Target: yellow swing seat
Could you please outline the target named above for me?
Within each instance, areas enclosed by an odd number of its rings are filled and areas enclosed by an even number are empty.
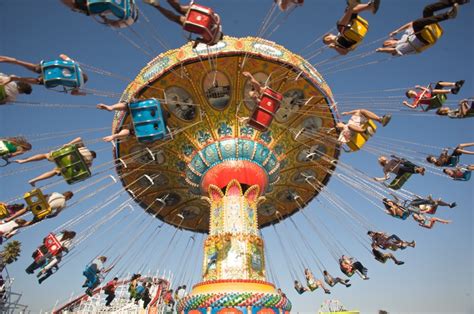
[[[416,48],[417,52],[419,53],[429,48],[434,45],[437,41],[443,34],[443,28],[437,23],[433,24],[431,24],[426,26],[421,30],[419,34],[424,40],[427,44],[422,47],[418,48]]]
[[[40,189],[35,189],[31,191],[24,194],[24,198],[26,203],[28,207],[32,212],[36,219],[42,219],[49,215],[52,210],[45,196]]]
[[[364,38],[367,34],[369,25],[368,21],[359,16],[356,17],[356,18],[351,21],[350,27],[346,28],[342,34],[341,35],[346,39],[355,43],[353,47],[357,46]]]
[[[6,218],[10,215],[8,210],[6,206],[6,204],[2,203],[0,203],[0,219],[2,219]]]
[[[364,128],[366,131],[364,133],[354,132],[353,131],[353,135],[351,139],[347,144],[347,145],[350,149],[350,151],[354,152],[360,150],[365,144],[369,138],[373,136],[373,135],[376,131],[377,127],[373,120],[369,119],[365,125],[364,124]]]

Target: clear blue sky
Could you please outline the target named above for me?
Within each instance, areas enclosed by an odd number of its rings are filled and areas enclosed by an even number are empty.
[[[455,209],[438,209],[438,216],[454,221],[449,225],[438,225],[432,230],[420,229],[411,219],[403,222],[387,217],[375,206],[333,178],[327,188],[349,202],[378,229],[397,234],[407,240],[415,239],[418,247],[395,253],[407,263],[402,266],[377,263],[354,237],[353,233],[315,202],[309,205],[306,212],[315,222],[323,221],[350,252],[368,267],[371,280],[362,281],[354,277],[352,288],[334,287],[330,296],[341,300],[347,307],[370,313],[382,308],[394,313],[473,313],[472,235],[473,183],[453,182],[435,172],[412,179],[405,188],[420,195],[429,194],[459,203]],[[438,153],[436,147],[454,146],[458,143],[473,141],[473,120],[456,121],[427,114],[412,114],[386,96],[397,96],[397,92],[355,93],[373,90],[379,91],[445,80],[465,79],[466,83],[460,95],[450,98],[452,104],[461,98],[473,96],[473,47],[470,32],[473,28],[474,7],[470,4],[462,6],[457,19],[442,23],[446,33],[434,47],[420,55],[398,58],[350,69],[355,66],[386,59],[387,56],[374,55],[344,63],[344,57],[319,68],[331,87],[342,109],[358,108],[354,96],[374,96],[372,101],[381,105],[366,105],[380,114],[389,109],[395,115],[390,125],[377,133],[380,138],[371,145],[382,145],[385,137],[414,143],[407,148],[416,152]],[[165,225],[158,235],[160,222],[152,220],[136,206],[134,210],[127,208],[81,244],[69,258],[59,272],[40,286],[33,276],[27,276],[24,270],[31,261],[31,254],[48,232],[79,216],[122,188],[114,185],[69,209],[58,217],[33,227],[15,237],[23,243],[22,257],[8,269],[15,280],[15,290],[23,292],[25,302],[36,312],[52,308],[57,300],[64,300],[81,290],[83,268],[95,255],[103,253],[113,258],[124,255],[116,269],[120,275],[140,269],[171,270],[179,278],[186,277],[186,282],[198,282],[201,262],[201,242],[186,247],[190,234],[186,232],[177,233],[173,243],[169,245],[175,229]],[[72,12],[55,0],[5,0],[0,2],[0,24],[2,35],[0,54],[34,62],[53,58],[64,52],[79,61],[132,79],[151,58],[111,30],[98,24],[91,18]],[[47,151],[74,137],[64,135],[70,130],[105,128],[111,125],[112,115],[92,109],[97,102],[113,102],[114,99],[91,96],[75,97],[47,91],[38,86],[32,95],[18,100],[54,104],[83,105],[76,108],[13,105],[0,107],[0,136],[31,135],[35,152]],[[345,0],[307,0],[304,7],[297,9],[269,38],[297,53],[314,40],[333,27],[344,10]],[[295,312],[315,312],[326,297],[319,291],[298,296],[292,288],[292,280],[284,254],[294,261],[294,271],[302,272],[295,250],[309,262],[311,256],[299,245],[283,250],[276,240],[273,228],[263,230],[272,271],[278,277],[278,282],[293,302]],[[206,1],[202,4],[213,6],[221,14],[225,33],[234,36],[255,35],[271,5],[271,0],[246,0]],[[420,16],[424,6],[432,1],[410,0],[384,0],[376,17],[369,13],[364,15],[371,23],[365,44],[378,40],[403,24]],[[7,200],[20,196],[29,189],[27,180],[52,166],[45,162],[20,166],[14,165],[0,169],[0,199]],[[185,42],[180,29],[140,2],[140,7],[151,21],[156,32],[170,48],[178,47]],[[301,215],[297,214],[295,220],[327,268],[334,274],[340,274],[334,260]],[[381,174],[374,154],[363,151],[356,154],[344,154],[340,160],[372,176]],[[119,93],[126,87],[127,82],[89,72],[88,88]],[[82,134],[99,153],[97,165],[111,161],[111,145],[93,141],[107,134],[109,130],[102,130]],[[80,232],[115,210],[128,198],[122,194],[118,200],[76,224],[73,229]],[[150,35],[149,26],[143,17],[133,29],[142,35],[153,49],[153,55],[164,50]],[[75,200],[85,197],[107,183],[108,179],[92,185],[99,176],[70,188],[88,187],[76,195]],[[286,243],[301,240],[289,221],[276,228]],[[1,64],[0,72],[30,75],[24,69]],[[317,64],[336,54],[326,51],[310,61]],[[127,30],[125,34],[149,51],[142,39]],[[397,153],[398,147],[405,144],[387,141],[388,150]],[[372,45],[359,47],[350,57],[376,47]],[[68,190],[68,185],[61,183],[46,192]],[[307,56],[322,46],[319,42],[303,54]],[[463,162],[474,163],[474,157],[463,156]],[[132,243],[133,237],[143,230],[142,234]],[[315,263],[310,265],[317,274]]]

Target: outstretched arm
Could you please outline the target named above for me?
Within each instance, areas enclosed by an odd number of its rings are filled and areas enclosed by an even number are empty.
[[[407,23],[396,30],[390,33],[389,36],[391,37],[395,37],[395,35],[406,29],[409,29],[407,28],[412,27],[413,23],[414,22],[411,22]]]
[[[23,77],[19,77],[15,76],[11,75],[13,76],[10,76],[10,81],[22,82],[32,84],[38,85],[42,82],[40,78]]]
[[[260,91],[262,87],[261,83],[256,80],[250,72],[243,72],[242,74],[249,79],[251,84],[256,91]]]
[[[403,105],[404,105],[412,109],[414,109],[418,106],[417,105],[415,101],[413,104],[411,104],[407,101],[403,101]]]
[[[82,143],[82,138],[80,137],[78,137],[74,139],[68,143],[63,146],[68,146],[76,144],[78,144]]]

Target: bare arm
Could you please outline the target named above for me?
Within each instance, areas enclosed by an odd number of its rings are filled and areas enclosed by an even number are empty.
[[[409,102],[405,101],[403,101],[403,105],[404,105],[412,109],[415,109],[417,106],[415,103],[411,104]]]
[[[408,23],[407,23],[391,33],[390,32],[390,37],[394,37],[397,34],[404,30],[410,28],[408,27],[412,27],[413,23],[414,22],[410,22]]]
[[[63,146],[68,146],[76,144],[82,143],[82,138],[80,137],[78,137],[74,139],[68,143]]]
[[[22,82],[31,84],[35,84],[37,85],[41,84],[42,80],[39,78],[24,77],[10,76],[10,81]]]

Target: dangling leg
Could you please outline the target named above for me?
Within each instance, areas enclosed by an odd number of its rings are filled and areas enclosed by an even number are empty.
[[[463,150],[465,149],[463,148],[470,147],[474,146],[474,143],[462,143],[464,144],[460,144],[455,148],[455,152],[461,153],[463,154],[474,155],[474,151]]]
[[[41,68],[39,64],[34,64],[29,62],[18,60],[14,58],[6,56],[0,56],[0,63],[8,63],[18,65],[23,67],[33,72],[37,73],[41,73]]]
[[[127,138],[130,134],[130,130],[128,129],[122,129],[121,131],[115,134],[113,134],[109,136],[104,137],[103,140],[106,142],[111,142],[118,139],[119,140]]]
[[[368,110],[364,109],[360,109],[359,112],[364,116],[369,119],[375,120],[385,126],[390,122],[391,116],[392,115],[385,115],[382,117],[380,117],[374,113]]]
[[[457,4],[452,7],[452,9],[445,13],[438,15],[434,15],[418,19],[412,22],[412,26],[416,34],[420,33],[422,29],[426,26],[444,21],[445,20],[455,18],[457,14],[457,9],[458,5]]]
[[[167,0],[167,1],[173,8],[174,9],[179,13],[183,15],[186,15],[190,7],[190,6],[181,5],[179,2],[179,0]]]
[[[21,164],[30,162],[34,161],[38,161],[46,159],[48,159],[49,155],[50,154],[46,153],[44,154],[38,154],[30,157],[26,159],[21,159],[15,160],[15,162]]]
[[[108,105],[101,103],[96,106],[97,109],[109,111],[126,111],[128,108],[128,104],[123,102],[120,102],[113,105]]]
[[[29,183],[30,184],[33,186],[35,186],[36,182],[44,180],[52,177],[60,173],[60,171],[59,169],[56,169],[49,171],[35,178],[30,180]]]
[[[405,263],[402,261],[397,260],[393,254],[391,253],[385,253],[385,255],[389,258],[393,260],[396,265],[402,265]]]
[[[183,25],[185,21],[185,17],[183,16],[177,15],[171,11],[160,6],[159,3],[154,0],[143,0],[147,3],[151,5],[157,9],[168,19],[182,26],[184,26]]]
[[[453,6],[453,3],[449,3],[448,1],[441,1],[425,6],[425,8],[423,10],[423,16],[424,18],[433,16],[434,14],[434,12],[448,8]]]

